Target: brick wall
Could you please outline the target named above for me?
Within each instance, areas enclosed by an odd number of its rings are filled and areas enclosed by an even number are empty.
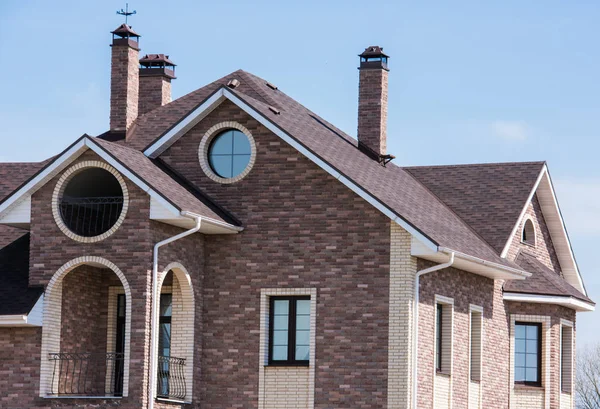
[[[520,250],[525,251],[532,254],[548,267],[556,272],[560,272],[561,268],[550,236],[550,233],[546,224],[537,195],[534,195],[532,200],[527,209],[524,219],[513,237],[511,246],[508,253],[507,258],[513,261]],[[521,242],[523,227],[526,220],[532,220],[536,234],[536,245],[534,246]]]
[[[358,140],[378,153],[385,154],[387,149],[387,140],[388,82],[388,71],[381,69],[359,69],[359,76],[358,129]]]
[[[111,64],[111,84],[110,107],[110,129],[124,131],[131,125],[138,115],[139,75],[139,50],[123,44],[113,44],[111,48],[112,49]]]
[[[149,301],[153,243],[149,219],[149,196],[130,182],[126,181],[129,197],[129,207],[127,216],[119,229],[112,235],[101,242],[89,244],[73,241],[60,231],[53,218],[51,204],[53,191],[60,174],[32,195],[30,285],[47,285],[49,280],[59,268],[69,261],[82,256],[99,256],[107,259],[116,265],[124,274],[130,286],[132,299],[131,312],[131,353],[129,388],[129,397],[114,402],[124,408],[137,408],[146,401],[148,338],[150,313],[148,307]],[[45,404],[60,407],[80,404],[87,401],[52,399],[44,400]],[[35,396],[39,394],[39,385],[23,385],[22,396]],[[87,160],[101,160],[94,152],[87,151],[72,164]],[[64,278],[68,284],[69,274]],[[102,339],[107,340],[106,334]]]
[[[229,102],[225,102],[163,154],[163,158],[214,199],[244,222],[245,231],[237,236],[206,236],[206,267],[204,285],[204,324],[211,331],[204,331],[201,381],[196,379],[196,388],[202,391],[201,401],[212,408],[258,407],[259,302],[261,288],[317,288],[317,339],[315,407],[379,408],[386,406],[388,313],[390,242],[389,220],[367,203]],[[211,126],[226,120],[238,121],[252,132],[258,151],[253,170],[241,181],[228,185],[220,185],[206,177],[200,167],[197,153],[201,138]]]
[[[484,333],[483,348],[482,398],[484,408],[508,408],[507,388],[508,382],[508,338],[507,323],[502,298],[501,283],[479,276],[455,269],[449,268],[425,275],[421,278],[419,323],[419,409],[433,409],[434,391],[434,380],[445,375],[435,375],[435,295],[453,298],[453,328],[452,369],[450,378],[436,381],[436,387],[440,389],[442,385],[450,384],[453,404],[455,408],[468,406],[470,382],[469,377],[469,334],[470,304],[483,307],[483,329]],[[429,267],[433,263],[418,259],[418,270]],[[494,365],[484,364],[494,361]]]
[[[142,115],[156,108],[171,102],[171,79],[165,76],[151,75],[140,75],[139,82],[139,115]]]

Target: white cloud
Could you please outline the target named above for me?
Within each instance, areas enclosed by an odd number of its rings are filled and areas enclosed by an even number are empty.
[[[590,236],[600,236],[600,179],[593,179],[573,181],[573,180],[562,179],[554,181],[557,196],[565,222],[567,229],[571,236],[575,235]]]
[[[520,141],[526,140],[530,135],[530,130],[528,126],[525,122],[521,121],[505,121],[499,120],[494,122],[490,125],[495,136],[505,140]]]

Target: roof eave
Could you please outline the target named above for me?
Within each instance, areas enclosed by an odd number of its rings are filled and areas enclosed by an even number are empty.
[[[558,305],[573,309],[579,312],[591,312],[595,310],[595,304],[584,301],[571,296],[549,295],[527,293],[505,292],[503,296],[504,301],[521,302],[528,303],[551,304]]]

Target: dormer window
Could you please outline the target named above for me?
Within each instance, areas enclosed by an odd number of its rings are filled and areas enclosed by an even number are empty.
[[[521,242],[533,246],[535,246],[535,229],[533,223],[531,219],[526,219],[525,222],[523,226]]]

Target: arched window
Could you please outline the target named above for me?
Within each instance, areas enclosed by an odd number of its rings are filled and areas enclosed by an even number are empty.
[[[530,245],[535,246],[535,231],[533,223],[531,219],[527,219],[524,224],[523,226],[522,235],[522,242]]]

